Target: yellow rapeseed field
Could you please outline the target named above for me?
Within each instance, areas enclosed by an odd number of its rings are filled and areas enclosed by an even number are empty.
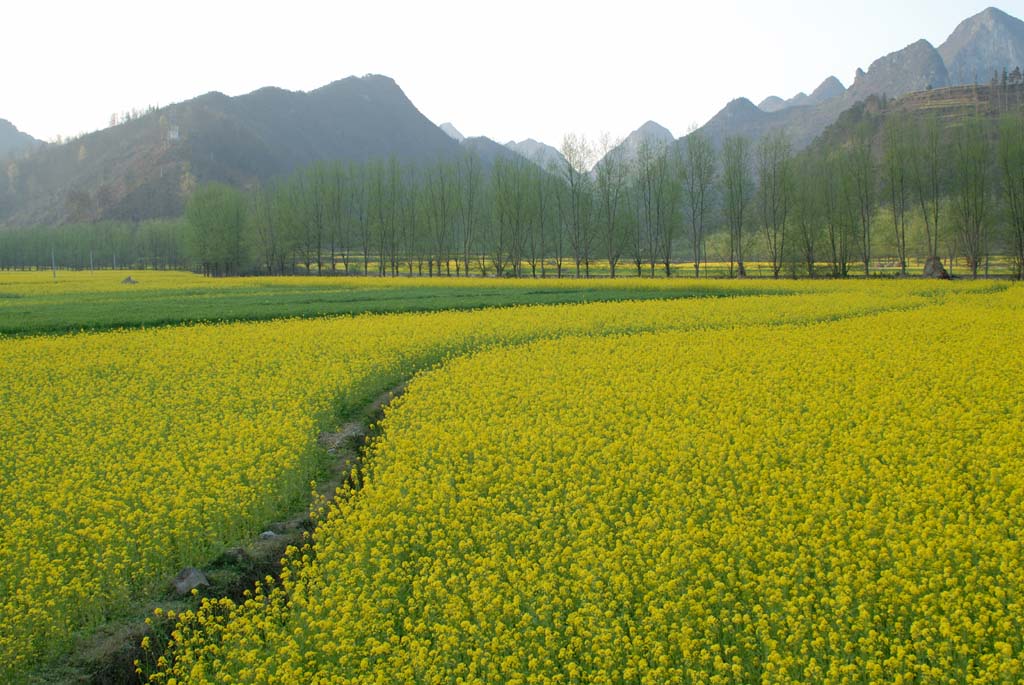
[[[948,297],[987,299],[990,295],[955,295],[953,289],[931,285],[877,284],[850,288],[820,285],[805,287],[809,294],[515,308],[466,312],[366,316],[209,325],[0,340],[0,608],[0,681],[7,681],[43,659],[67,649],[73,636],[119,615],[126,603],[160,593],[180,567],[208,562],[227,547],[245,541],[278,516],[304,506],[320,457],[314,448],[317,430],[328,426],[337,407],[355,407],[418,370],[480,348],[565,336],[592,336],[643,331],[726,328],[737,331],[756,325],[803,323],[894,309],[911,310]],[[624,378],[609,368],[609,384],[620,385]]]
[[[295,551],[279,585],[259,590],[247,603],[211,602],[181,620],[152,683],[322,683],[1024,683],[1024,447],[1024,291],[1016,287],[995,294],[967,294],[913,309],[895,287],[888,295],[901,311],[878,312],[867,293],[672,305],[642,305],[658,321],[704,320],[713,325],[632,334],[576,335],[471,353],[417,376],[384,419],[364,488],[337,502],[306,548]],[[557,309],[563,321],[591,321],[598,309]],[[817,318],[781,314],[818,306]],[[501,319],[514,328],[522,311]],[[723,316],[737,326],[717,326]]]

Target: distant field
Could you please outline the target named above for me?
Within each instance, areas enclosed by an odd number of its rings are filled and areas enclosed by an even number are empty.
[[[790,283],[739,284],[722,281],[696,281],[692,279],[534,279],[322,277],[265,277],[212,279],[185,272],[137,271],[58,272],[56,283],[50,272],[0,272],[0,335],[21,335],[221,321],[255,321],[296,317],[472,309],[501,306],[698,297],[787,292],[795,287]],[[139,282],[135,285],[122,285],[121,280],[130,275]]]
[[[656,270],[656,278],[637,278],[631,265],[619,265],[619,278],[609,280],[607,263],[599,260],[591,265],[592,278],[535,279],[380,277],[276,277],[208,278],[187,272],[163,271],[58,271],[56,281],[49,271],[0,272],[0,336],[25,335],[224,321],[260,321],[280,318],[471,309],[532,304],[548,304],[787,293],[840,289],[839,283],[825,279],[771,280],[769,266],[759,262],[748,262],[748,283],[727,279],[728,263],[715,262],[704,265],[706,278],[693,279],[692,265],[673,263],[674,278],[664,278],[662,270]],[[894,264],[875,264],[875,275],[895,275],[898,270]],[[992,275],[1002,275],[1010,268],[1004,259],[992,262]],[[120,282],[130,275],[139,283],[125,286]],[[909,269],[914,274],[921,272],[921,265],[914,261]],[[828,267],[820,263],[816,268],[823,275]],[[965,273],[966,267],[958,264],[958,273]]]

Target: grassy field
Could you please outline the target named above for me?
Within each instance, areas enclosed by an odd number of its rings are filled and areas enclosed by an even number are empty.
[[[810,286],[806,279],[773,281],[767,263],[748,262],[749,281],[744,283],[727,279],[728,264],[717,262],[706,265],[708,278],[694,279],[691,264],[673,264],[675,278],[665,279],[659,269],[655,278],[634,278],[635,270],[620,267],[619,278],[609,280],[606,262],[594,261],[591,279],[547,279],[324,277],[253,277],[212,279],[185,272],[149,271],[58,271],[56,281],[50,271],[0,272],[0,336],[103,330],[223,321],[264,321],[278,318],[471,309],[532,304],[549,304],[783,293],[842,288],[838,284],[819,281]],[[894,264],[874,264],[877,277],[896,276],[897,270]],[[1009,263],[999,259],[993,263],[993,275],[1008,273]],[[125,286],[120,282],[130,275],[139,283]],[[915,261],[910,272],[919,274],[922,265]],[[828,268],[822,263],[816,268],[824,275]],[[958,273],[966,275],[966,267],[958,265]],[[859,272],[854,264],[855,281]]]
[[[723,281],[696,281],[692,279],[586,279],[427,279],[356,277],[205,278],[184,272],[142,271],[59,272],[55,282],[50,272],[0,272],[0,335],[55,333],[220,321],[262,321],[276,318],[470,309],[519,305],[719,296],[790,291],[794,286],[764,282],[743,286]],[[125,286],[120,281],[130,274],[139,283]]]

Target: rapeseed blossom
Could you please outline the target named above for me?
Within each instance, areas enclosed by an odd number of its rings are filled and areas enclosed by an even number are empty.
[[[339,413],[362,404],[415,372],[454,357],[496,345],[512,345],[543,338],[664,330],[804,322],[898,308],[921,307],[941,296],[926,288],[883,285],[850,290],[815,284],[805,294],[512,308],[480,311],[346,317],[173,327],[0,340],[0,545],[0,680],[7,680],[49,656],[67,649],[73,636],[119,616],[126,603],[160,594],[182,566],[201,566],[229,547],[249,539],[269,522],[305,507],[324,455],[315,448],[317,430],[332,427]],[[198,279],[189,276],[155,274],[139,287],[175,289]],[[71,290],[95,287],[83,273],[67,284]]]
[[[364,488],[338,499],[308,545],[292,557],[282,581],[241,604],[213,600],[183,618],[154,682],[465,683],[1014,683],[1024,681],[1024,554],[1019,535],[1024,526],[1024,358],[1024,292],[1017,287],[991,294],[952,296],[928,304],[890,290],[886,307],[866,306],[870,293],[718,302],[710,308],[657,313],[663,326],[619,328],[599,336],[578,327],[530,343],[519,337],[454,358],[415,377],[404,396],[390,406],[370,452]],[[563,320],[593,316],[594,310],[562,309]],[[817,308],[817,316],[795,315],[806,304]]]

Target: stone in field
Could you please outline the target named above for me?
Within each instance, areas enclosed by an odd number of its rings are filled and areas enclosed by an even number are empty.
[[[938,257],[932,256],[927,259],[924,268],[924,276],[928,278],[950,279],[949,274],[944,267],[941,261]]]
[[[249,561],[250,557],[244,548],[240,547],[234,547],[226,550],[220,558],[221,561],[232,564],[240,564]]]
[[[186,567],[173,579],[172,584],[176,592],[181,595],[187,595],[194,589],[201,586],[209,586],[209,582],[203,572],[193,567]]]

